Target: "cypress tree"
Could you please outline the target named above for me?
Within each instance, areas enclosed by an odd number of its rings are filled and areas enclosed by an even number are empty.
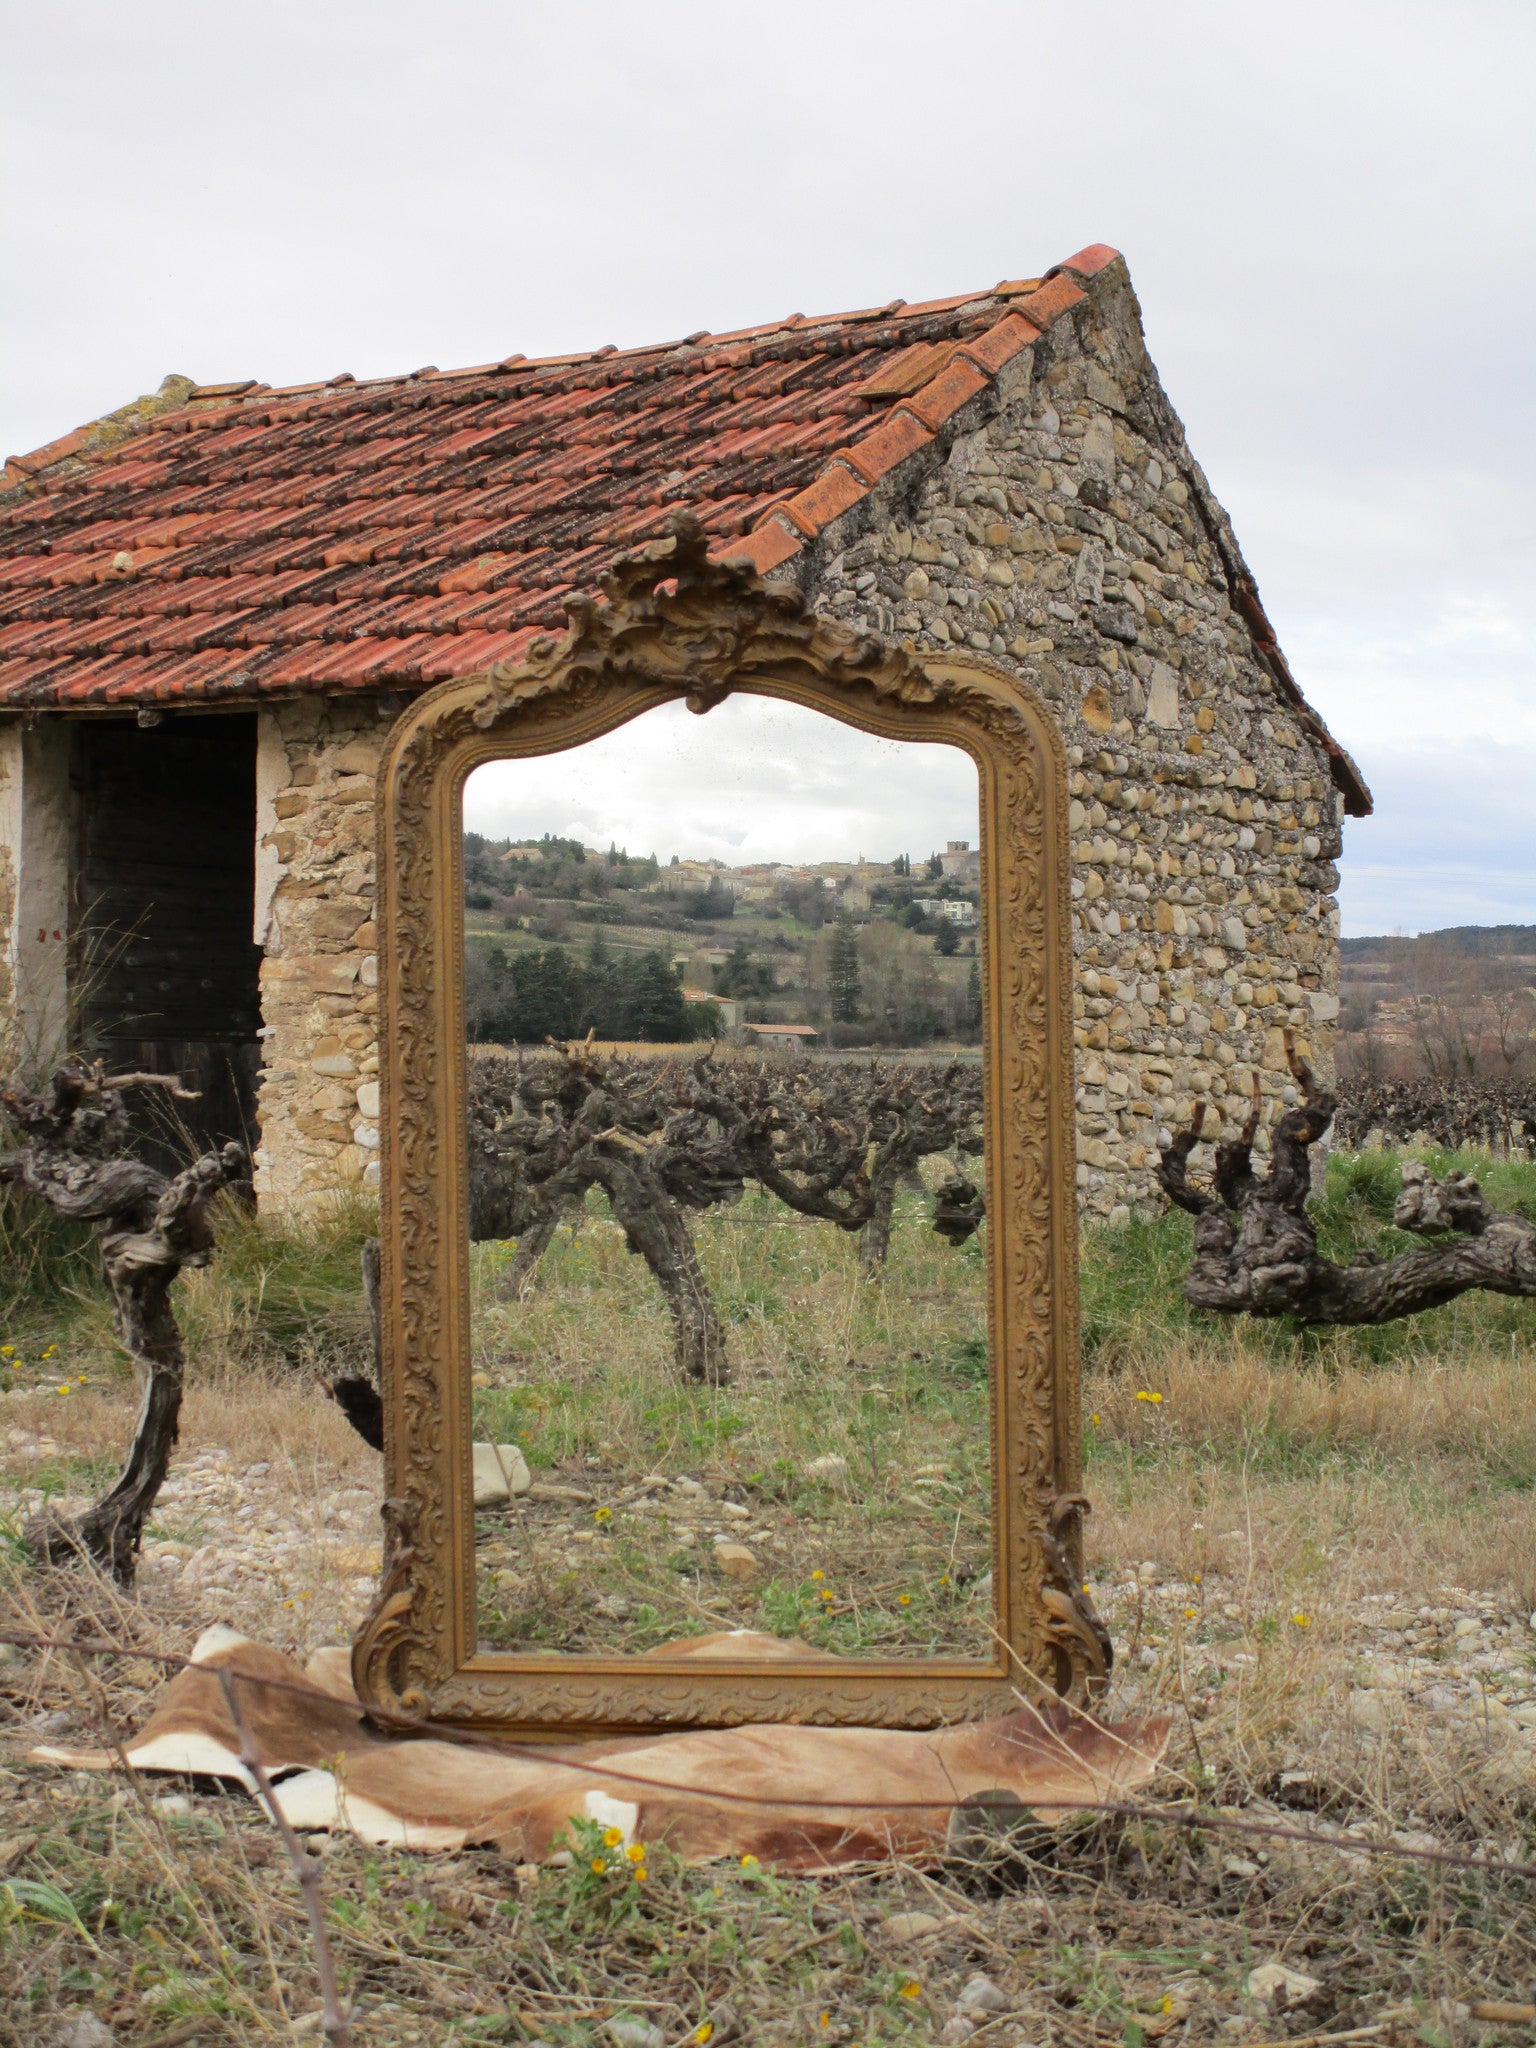
[[[836,920],[829,944],[828,959],[828,993],[834,1022],[855,1023],[861,1012],[862,987],[856,931],[846,911],[841,911]]]

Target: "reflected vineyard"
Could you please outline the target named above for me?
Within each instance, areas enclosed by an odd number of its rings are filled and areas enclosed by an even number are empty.
[[[792,705],[733,699],[702,721],[670,705],[572,753],[481,768],[466,789],[464,978],[477,1640],[482,1650],[522,1654],[988,1658],[995,1654],[992,1386],[989,1353],[978,787],[974,765],[959,749],[878,739]],[[943,850],[870,859],[857,849],[898,829],[905,791],[933,796],[904,822]]]
[[[597,1190],[559,1226],[533,1273],[514,1285],[515,1253],[496,1243],[475,1247],[475,1437],[519,1446],[523,1465],[507,1460],[510,1497],[477,1514],[478,1626],[484,1649],[636,1652],[731,1628],[839,1654],[990,1654],[992,1509],[983,1232],[953,1246],[933,1230],[933,1182],[948,1179],[947,1165],[926,1161],[919,1184],[897,1190],[886,1263],[875,1282],[861,1273],[857,1235],[794,1211],[757,1188],[694,1220],[697,1261],[729,1344],[730,1382],[713,1385],[678,1374],[671,1322],[647,1271]]]
[[[986,1654],[990,1627],[991,1490],[982,1190],[982,1076],[977,1064],[798,1061],[748,1051],[649,1059],[573,1047],[541,1054],[477,1054],[470,1069],[475,1439],[505,1446],[477,1530],[480,1641],[485,1648],[642,1650],[726,1625],[840,1654]]]

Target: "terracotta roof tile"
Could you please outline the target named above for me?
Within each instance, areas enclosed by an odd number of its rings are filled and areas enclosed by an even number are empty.
[[[0,487],[0,704],[206,703],[320,690],[412,688],[519,658],[535,635],[563,625],[562,598],[595,587],[617,555],[661,534],[674,510],[692,511],[721,555],[770,571],[933,440],[934,432],[1084,293],[1078,283],[1115,258],[1096,246],[1039,279],[1009,281],[988,292],[777,323],[635,350],[603,350],[359,382],[347,376],[279,391],[252,383],[166,387],[168,393],[11,461]]]
[[[1048,279],[1063,271],[1070,272],[1077,277],[1091,277],[1119,258],[1119,252],[1108,245],[1093,244],[1065,259],[1046,273]]]
[[[1020,300],[1015,310],[1042,331],[1087,295],[1063,273],[1054,275],[1037,291]]]

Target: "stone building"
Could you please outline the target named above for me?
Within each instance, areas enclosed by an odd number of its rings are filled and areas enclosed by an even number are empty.
[[[726,556],[797,587],[815,610],[920,647],[973,646],[1020,672],[1056,707],[1071,759],[1081,1194],[1088,1210],[1113,1215],[1148,1194],[1157,1134],[1202,1094],[1225,1116],[1287,1090],[1281,1031],[1291,1027],[1326,1069],[1338,1004],[1335,890],[1342,818],[1369,811],[1368,790],[1293,682],[1227,520],[1193,458],[1147,353],[1128,272],[1115,251],[1094,246],[1044,274],[957,297],[578,356],[284,389],[168,378],[159,393],[5,466],[0,489],[0,996],[14,1039],[36,1051],[82,1030],[117,1057],[179,1065],[205,1082],[204,1126],[257,1132],[260,1196],[283,1203],[377,1176],[372,807],[376,762],[401,703],[439,680],[518,661],[536,636],[564,628],[562,601],[688,509]]]

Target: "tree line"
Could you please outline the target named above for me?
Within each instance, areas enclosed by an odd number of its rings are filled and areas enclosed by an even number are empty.
[[[716,1004],[686,1001],[678,973],[659,948],[639,953],[611,951],[598,933],[583,957],[560,945],[509,953],[502,946],[472,944],[466,948],[465,979],[466,1031],[471,1043],[541,1045],[548,1040],[597,1039],[653,1043],[681,1043],[719,1035],[722,1016]]]

